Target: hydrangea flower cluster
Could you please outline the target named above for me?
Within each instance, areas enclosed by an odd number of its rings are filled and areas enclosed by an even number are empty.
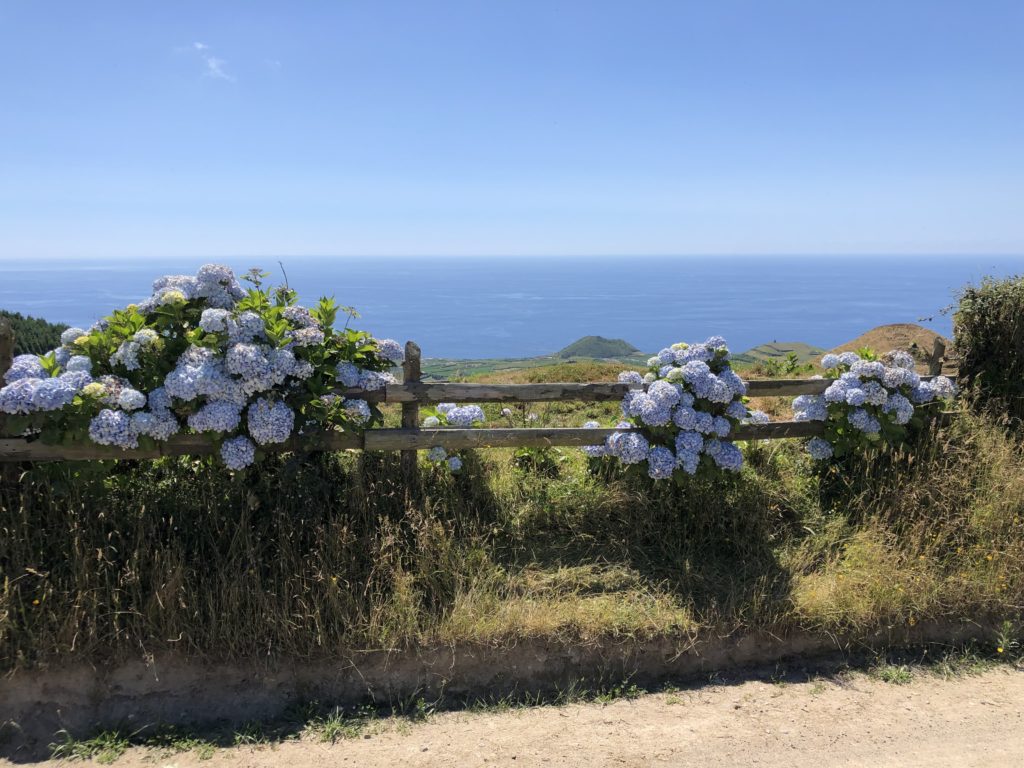
[[[825,436],[812,438],[805,444],[809,453],[815,460],[824,460],[881,442],[896,443],[905,438],[907,425],[915,422],[915,406],[937,400],[949,400],[955,395],[955,384],[943,375],[925,381],[914,371],[915,363],[909,352],[891,351],[880,360],[865,350],[863,356],[853,352],[825,355],[821,362],[823,368],[837,376],[821,395],[801,395],[792,402],[796,421],[821,421],[826,423]]]
[[[440,465],[444,465],[447,469],[453,473],[459,472],[463,466],[463,460],[458,454],[449,454],[444,447],[436,446],[428,450],[426,456],[428,461]]]
[[[439,403],[436,407],[424,409],[425,417],[421,423],[421,427],[427,429],[434,429],[447,426],[454,427],[471,427],[477,423],[482,423],[486,420],[483,409],[477,405],[459,406],[453,403]],[[437,446],[427,451],[427,460],[436,463],[444,463],[453,472],[458,472],[463,467],[463,459],[455,453],[449,454],[443,447]]]
[[[19,355],[5,375],[0,395],[0,412],[12,415],[7,424],[15,434],[39,434],[42,439],[81,440],[128,449],[168,439],[184,430],[213,436],[226,467],[240,470],[257,460],[259,447],[283,444],[298,429],[365,428],[381,415],[365,399],[345,398],[330,393],[338,384],[376,390],[395,380],[389,371],[405,357],[399,343],[345,327],[341,332],[333,327],[341,307],[325,297],[313,309],[296,305],[293,290],[263,286],[264,275],[255,269],[244,278],[253,285],[244,289],[228,266],[204,264],[195,275],[170,275],[155,280],[151,297],[113,313],[88,329],[70,328],[62,333],[60,347],[43,356]]]
[[[626,465],[646,466],[648,475],[655,481],[695,474],[702,468],[736,471],[741,468],[743,459],[740,449],[727,439],[733,427],[747,420],[767,418],[762,414],[752,415],[745,406],[746,383],[730,368],[728,347],[721,337],[712,337],[700,344],[679,343],[662,350],[648,361],[649,369],[645,374],[627,370],[619,375],[619,382],[633,385],[622,401],[623,421],[616,425],[618,429],[634,428],[629,432],[616,432],[601,445],[588,446],[583,449],[591,458],[612,457]],[[585,427],[598,427],[597,422],[588,422]]]

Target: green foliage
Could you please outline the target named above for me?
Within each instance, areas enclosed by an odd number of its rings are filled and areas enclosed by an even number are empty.
[[[6,319],[10,324],[15,336],[14,354],[42,354],[60,346],[60,335],[69,326],[62,324],[51,323],[46,320],[0,309],[0,320]]]
[[[513,465],[521,471],[549,477],[554,477],[558,475],[562,466],[566,461],[565,452],[558,448],[548,447],[520,447],[513,451]]]
[[[965,395],[972,401],[975,408],[1000,417],[1005,416],[1019,429],[1024,420],[1024,275],[1004,279],[986,278],[978,286],[969,286],[961,292],[954,316],[954,330],[958,355],[960,383]]]
[[[802,362],[797,352],[790,351],[783,358],[765,358],[758,363],[759,372],[770,377],[793,377],[813,371],[814,367],[811,363]]]

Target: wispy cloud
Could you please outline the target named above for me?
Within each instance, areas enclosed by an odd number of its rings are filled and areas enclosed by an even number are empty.
[[[204,76],[223,80],[230,82],[235,82],[236,78],[225,70],[226,61],[213,55],[210,46],[201,42],[193,42],[193,48],[201,58],[205,64],[206,68],[204,72]]]

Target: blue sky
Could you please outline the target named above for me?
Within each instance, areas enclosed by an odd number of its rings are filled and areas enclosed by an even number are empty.
[[[0,258],[317,254],[1023,253],[1024,232],[1024,4],[1020,2],[865,1],[517,2],[65,2],[0,0]]]

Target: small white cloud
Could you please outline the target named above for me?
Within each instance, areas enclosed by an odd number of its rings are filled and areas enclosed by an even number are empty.
[[[225,61],[213,56],[203,56],[207,67],[205,75],[216,79],[222,79],[233,83],[236,79],[224,70]]]
[[[205,64],[204,77],[208,77],[222,80],[230,82],[235,82],[236,78],[225,69],[226,61],[214,55],[210,46],[204,43],[196,41],[192,45],[192,49],[195,51]]]

